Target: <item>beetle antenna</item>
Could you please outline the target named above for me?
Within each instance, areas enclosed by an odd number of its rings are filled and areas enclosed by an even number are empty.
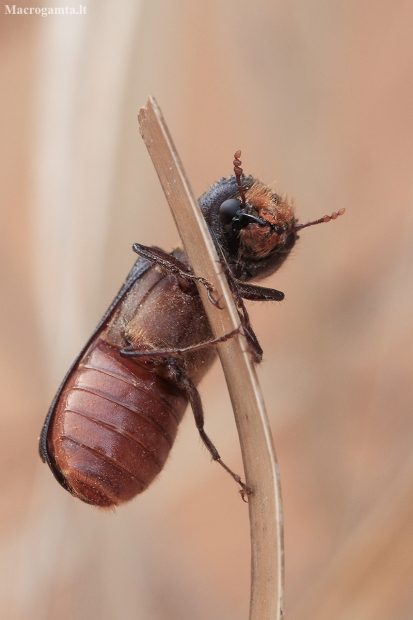
[[[245,206],[246,202],[245,196],[242,185],[241,181],[241,177],[243,173],[243,169],[241,167],[242,162],[240,161],[241,151],[238,149],[234,155],[234,159],[233,163],[234,167],[234,172],[236,179],[240,196],[242,201],[242,205]]]
[[[319,219],[309,222],[305,224],[299,224],[292,227],[286,232],[293,231],[298,231],[310,226],[315,225],[322,223],[326,223],[337,218],[345,213],[345,208],[341,208],[338,212],[334,212],[330,215],[326,215]]]

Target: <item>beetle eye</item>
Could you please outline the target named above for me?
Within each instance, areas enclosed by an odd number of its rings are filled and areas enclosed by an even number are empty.
[[[233,198],[225,201],[221,204],[219,210],[220,216],[220,220],[223,225],[226,225],[231,223],[238,210],[242,207],[240,203],[237,199]]]

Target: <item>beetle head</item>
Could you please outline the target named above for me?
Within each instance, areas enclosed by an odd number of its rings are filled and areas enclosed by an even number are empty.
[[[216,243],[224,255],[229,268],[236,278],[245,281],[264,278],[277,270],[288,256],[298,238],[298,231],[306,227],[335,219],[345,211],[343,210],[305,224],[298,224],[294,212],[293,202],[275,193],[271,188],[250,176],[246,177],[243,173],[240,159],[241,151],[236,151],[234,158],[234,176],[223,178],[212,186],[200,199],[200,206]]]

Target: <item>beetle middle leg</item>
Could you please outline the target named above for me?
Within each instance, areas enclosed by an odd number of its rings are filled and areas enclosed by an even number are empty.
[[[168,362],[172,377],[176,382],[185,392],[190,403],[193,412],[196,425],[202,441],[211,455],[212,459],[220,464],[232,477],[241,487],[240,492],[243,500],[246,501],[245,497],[252,494],[252,490],[248,485],[244,483],[239,475],[234,472],[223,462],[219,453],[215,446],[206,433],[204,429],[204,416],[202,402],[198,390],[192,381],[180,369],[174,359],[170,359]]]
[[[131,357],[135,358],[140,357],[181,357],[187,353],[202,349],[210,346],[214,346],[228,340],[240,332],[241,326],[238,327],[238,328],[223,336],[204,342],[189,346],[184,348],[170,349],[143,350],[134,348],[125,348],[120,351],[121,357]]]

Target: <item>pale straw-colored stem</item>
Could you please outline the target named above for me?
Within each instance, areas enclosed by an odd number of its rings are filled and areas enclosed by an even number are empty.
[[[283,613],[283,530],[281,496],[278,470],[269,426],[262,395],[244,336],[240,334],[217,346],[225,375],[237,425],[247,483],[254,493],[248,498],[250,521],[252,558],[250,620],[281,620]],[[185,250],[195,274],[206,278],[214,287],[223,309],[218,309],[208,299],[204,286],[199,285],[199,291],[214,334],[218,337],[231,332],[239,326],[240,320],[230,291],[205,221],[187,180],[181,163],[160,110],[155,100],[150,98],[145,107],[141,108],[138,117],[141,133],[153,162],[173,215]]]

